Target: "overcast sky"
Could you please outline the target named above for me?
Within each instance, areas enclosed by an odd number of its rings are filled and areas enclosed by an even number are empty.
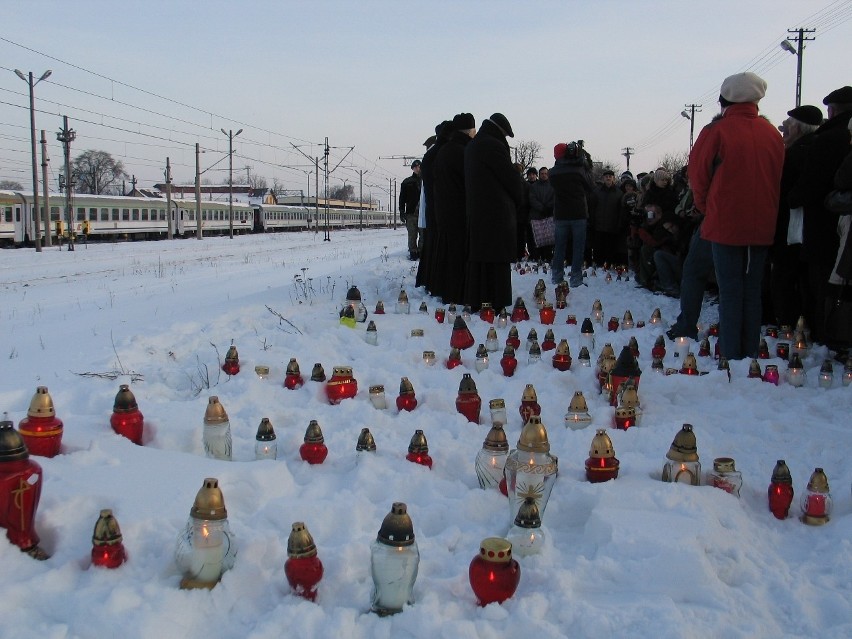
[[[754,69],[770,83],[760,109],[778,125],[795,102],[796,57],[778,47],[788,28],[817,28],[804,53],[803,103],[820,105],[828,92],[852,82],[852,0],[706,0],[484,1],[296,0],[187,2],[178,0],[52,2],[4,0],[15,7],[0,24],[0,180],[14,179],[31,188],[28,89],[12,70],[54,73],[36,87],[37,129],[47,129],[53,189],[61,169],[61,148],[55,138],[64,113],[77,133],[71,156],[89,148],[111,151],[145,187],[161,180],[166,156],[170,157],[176,182],[194,180],[194,143],[206,150],[200,164],[213,183],[227,179],[227,138],[219,131],[245,129],[235,142],[235,182],[247,175],[244,167],[290,188],[314,188],[308,160],[291,147],[296,143],[310,157],[321,156],[324,137],[330,138],[332,169],[354,147],[331,177],[330,186],[358,182],[358,170],[364,170],[365,191],[385,201],[389,178],[410,174],[403,162],[379,157],[423,154],[422,144],[438,122],[464,110],[474,114],[477,124],[497,110],[509,117],[517,139],[541,143],[540,164],[552,164],[551,149],[556,142],[583,138],[594,158],[624,165],[623,147],[633,147],[632,171],[654,169],[663,154],[688,150],[690,122],[679,114],[687,103],[704,105],[695,122],[695,136],[718,110],[718,87],[727,74]]]

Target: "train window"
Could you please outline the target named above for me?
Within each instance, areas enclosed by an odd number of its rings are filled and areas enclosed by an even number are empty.
[[[188,216],[188,220],[191,221],[195,221],[195,211],[189,211],[187,212]]]
[[[5,222],[12,222],[13,220],[12,211],[12,207],[5,207],[4,211],[5,213]]]
[[[144,221],[148,221],[148,209],[142,209],[141,212],[141,220]]]
[[[139,221],[140,217],[140,214],[139,209],[134,208],[133,210],[132,208],[132,220],[135,221]]]
[[[101,208],[100,211],[100,221],[108,221],[109,219],[109,209],[107,208]]]
[[[130,210],[128,209],[122,209],[122,220],[125,221],[129,221],[130,219]]]
[[[51,221],[55,222],[60,220],[60,211],[59,207],[54,207],[52,206],[50,210],[50,217]]]
[[[96,208],[90,208],[89,211],[89,220],[93,221],[97,221],[98,217],[98,209]]]
[[[78,207],[77,212],[77,221],[84,221],[86,218],[86,209],[83,207]]]
[[[111,213],[112,221],[118,221],[120,218],[120,213],[118,208],[113,208]]]

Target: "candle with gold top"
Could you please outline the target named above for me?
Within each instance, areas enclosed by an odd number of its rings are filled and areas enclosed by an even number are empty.
[[[528,498],[533,498],[543,518],[558,470],[558,459],[551,454],[546,428],[538,415],[532,415],[523,427],[515,450],[511,451],[506,461],[505,470],[510,512],[509,522],[513,523],[523,502]]]
[[[526,320],[529,320],[529,315],[524,301],[522,297],[518,297],[513,308],[510,319],[514,323]]]
[[[452,303],[448,305],[446,312],[446,321],[450,324],[454,324],[455,320],[458,315],[457,308],[455,304]]]
[[[672,483],[684,483],[699,486],[701,482],[701,466],[698,455],[696,438],[691,424],[683,424],[682,429],[676,435],[666,455],[667,461],[664,466],[662,476],[662,481]]]
[[[558,285],[555,290],[555,308],[560,310],[567,308],[567,301],[568,289]]]
[[[768,359],[771,357],[768,345],[765,338],[761,338],[760,342],[759,342],[757,358],[760,359]]]
[[[472,560],[469,566],[469,582],[480,606],[486,606],[491,603],[501,603],[512,596],[515,592],[520,580],[520,567],[518,563],[512,556],[512,543],[506,539],[497,537],[481,540],[479,554]]]
[[[699,371],[697,367],[697,362],[694,354],[690,352],[684,358],[679,373],[685,375],[695,376],[699,375]]]
[[[353,286],[348,289],[345,302],[341,308],[339,314],[340,318],[344,316],[344,311],[347,307],[352,309],[352,315],[357,322],[361,323],[365,322],[368,315],[366,308],[363,303],[361,294],[357,286]]]
[[[566,339],[562,339],[556,349],[555,353],[552,357],[552,367],[562,372],[567,371],[570,369],[572,362],[569,345]]]
[[[611,405],[615,406],[617,402],[617,395],[620,391],[620,385],[631,379],[638,392],[641,375],[641,370],[638,365],[637,361],[629,347],[630,346],[624,346],[618,358],[609,373],[609,380],[612,386],[613,392],[613,396],[611,399]]]
[[[205,412],[202,441],[206,456],[215,459],[230,461],[232,452],[232,442],[229,418],[223,406],[217,396],[210,396]]]
[[[374,438],[369,428],[362,428],[356,443],[356,453],[371,452],[375,452],[377,449]]]
[[[376,539],[371,546],[371,572],[373,583],[373,590],[371,600],[371,611],[381,616],[387,616],[401,612],[406,604],[413,604],[413,589],[418,573],[420,556],[414,533],[412,520],[408,514],[406,503],[396,502],[382,523]]]
[[[794,496],[794,490],[790,471],[784,459],[777,461],[772,473],[771,482],[768,488],[768,501],[769,509],[777,519],[783,519],[787,518]]]
[[[658,358],[662,360],[666,356],[665,340],[664,336],[660,335],[656,339],[653,347],[651,353],[652,358]]]
[[[491,304],[487,302],[483,302],[480,308],[479,315],[480,319],[490,324],[494,322],[495,318],[495,312]]]
[[[499,349],[499,345],[498,336],[495,328],[492,325],[488,330],[486,335],[485,346],[488,352],[495,352]]]
[[[586,475],[587,480],[592,483],[598,483],[617,478],[620,464],[619,460],[615,456],[614,448],[611,440],[604,429],[597,429],[591,444],[589,455],[585,463]]]
[[[429,453],[429,449],[427,440],[423,431],[418,429],[414,434],[410,440],[406,459],[411,462],[428,467],[431,470],[433,461]]]
[[[506,345],[510,345],[513,349],[517,350],[520,346],[519,333],[517,327],[513,325],[509,329],[509,331],[506,340]]]
[[[539,316],[540,322],[544,325],[550,325],[554,323],[556,314],[554,309],[552,303],[544,301],[542,304],[541,308],[539,312]]]
[[[369,399],[374,408],[379,410],[383,410],[387,408],[387,404],[386,399],[384,385],[373,385],[369,387]]]
[[[111,509],[102,509],[93,531],[91,557],[92,565],[112,569],[119,567],[126,559],[126,553],[120,528],[118,523],[113,514]]]
[[[232,344],[227,351],[224,364],[222,366],[222,371],[231,376],[238,374],[240,370],[239,357],[236,346]]]
[[[317,420],[310,420],[304,436],[303,443],[300,447],[299,451],[301,459],[312,465],[322,464],[328,455],[328,449],[324,443],[324,436]]]
[[[608,331],[613,332],[617,331],[620,325],[618,318],[616,316],[612,316],[609,320],[607,325]]]
[[[634,328],[634,320],[632,314],[630,310],[626,310],[624,314],[621,322],[621,326],[622,330],[629,330]]]
[[[588,406],[582,391],[576,390],[572,398],[568,410],[564,418],[565,426],[573,430],[579,430],[588,426],[591,422],[592,418],[588,410]]]
[[[418,312],[421,314],[428,314],[428,309],[427,305],[425,301],[422,301],[419,307]]]
[[[750,363],[748,372],[747,377],[750,378],[763,379],[763,374],[760,365],[757,359],[753,359]],[[764,379],[764,381],[772,381],[768,380]],[[777,369],[777,365],[775,368]]]
[[[416,398],[414,389],[412,384],[407,377],[403,377],[400,383],[399,394],[396,400],[396,406],[399,411],[412,411],[416,408],[418,403]]]
[[[206,478],[197,494],[186,526],[178,539],[175,554],[176,562],[183,575],[180,585],[181,589],[213,588],[220,580],[224,572],[233,567],[236,554],[236,544],[230,529],[223,495],[216,478]]]
[[[552,329],[548,328],[546,331],[544,338],[540,344],[542,351],[546,352],[552,350],[556,348],[555,336]]]
[[[798,353],[794,353],[792,356],[787,369],[787,380],[790,385],[796,387],[800,387],[805,384],[806,374]]]
[[[284,387],[290,390],[294,390],[302,387],[304,383],[304,380],[300,372],[300,368],[296,358],[290,358],[289,362],[286,368]]]
[[[526,498],[519,509],[513,525],[507,534],[507,538],[512,544],[513,549],[521,556],[526,556],[540,553],[545,543],[546,536],[541,526],[541,517],[534,498]]]
[[[649,322],[652,326],[662,325],[663,322],[660,309],[656,307],[652,312]]]
[[[462,361],[460,351],[458,348],[452,347],[449,354],[445,364],[447,369],[451,370],[458,366],[462,364]]]
[[[566,324],[569,325],[577,325],[577,320],[576,315],[572,314],[569,314],[566,319]]]
[[[495,422],[486,436],[481,449],[477,454],[475,460],[475,469],[480,487],[483,489],[498,488],[503,478],[505,464],[509,451],[509,445],[501,423]]]
[[[603,326],[603,311],[601,301],[597,299],[593,302],[591,316],[591,320]]]
[[[312,536],[303,522],[294,522],[292,526],[287,545],[288,558],[285,562],[284,567],[285,575],[290,586],[296,595],[311,601],[316,601],[317,587],[323,576],[324,570],[322,563],[318,557],[317,549]]]
[[[46,386],[38,386],[31,400],[26,417],[19,422],[18,431],[30,454],[51,458],[57,455],[60,451],[64,427],[62,420],[57,417],[52,398]]]
[[[378,315],[382,315],[385,314],[385,309],[384,304],[382,300],[378,300],[375,307],[374,314]]]
[[[312,369],[310,380],[316,382],[324,382],[326,379],[326,375],[324,371],[323,367],[321,363],[315,363]]]
[[[821,388],[831,388],[833,381],[833,367],[831,359],[826,359],[821,366],[818,382]]]
[[[355,397],[357,393],[357,381],[353,376],[353,371],[351,367],[345,366],[334,366],[332,376],[327,383],[325,388],[326,396],[330,404],[334,405],[339,404],[342,400]]]
[[[580,345],[586,347],[590,352],[595,350],[594,330],[591,319],[587,317],[583,321],[581,326]]]
[[[578,358],[579,363],[583,367],[591,367],[591,362],[589,350],[586,346],[582,346],[579,353]]]
[[[441,307],[435,309],[434,317],[439,324],[443,324],[445,320],[446,314],[446,310]]]
[[[118,434],[138,445],[142,445],[143,427],[144,418],[138,407],[135,397],[128,385],[121,385],[114,401],[113,413],[110,419],[111,428]]]
[[[816,468],[810,478],[804,495],[801,500],[802,522],[809,525],[816,526],[828,523],[833,509],[833,505],[827,477],[822,468]]]
[[[541,349],[537,341],[533,341],[529,347],[528,356],[528,364],[535,364],[541,361]]]
[[[740,492],[742,485],[742,473],[736,470],[735,465],[735,459],[728,457],[715,458],[713,464],[713,470],[708,477],[712,486],[723,490],[740,498]]]
[[[506,328],[508,324],[509,320],[509,315],[505,308],[501,308],[501,309],[497,317],[496,323],[498,328]]]
[[[488,351],[484,344],[479,344],[475,356],[475,364],[474,362],[475,369],[478,373],[488,368],[489,364],[489,360]]]
[[[512,377],[517,367],[517,360],[515,356],[515,350],[511,345],[507,344],[504,349],[502,358],[501,358],[500,363],[504,376],[508,377]]]
[[[410,314],[410,306],[409,299],[405,290],[400,290],[396,304],[396,314]]]
[[[378,340],[377,331],[375,323],[371,320],[368,325],[365,334],[365,340],[367,344],[374,345],[378,345]]]
[[[475,341],[473,336],[467,326],[465,320],[461,317],[456,317],[453,327],[450,340],[450,346],[460,350],[464,350],[474,345]]]
[[[459,385],[458,393],[455,404],[457,412],[461,414],[470,422],[479,424],[481,406],[482,402],[477,389],[475,382],[469,373],[464,373]]]

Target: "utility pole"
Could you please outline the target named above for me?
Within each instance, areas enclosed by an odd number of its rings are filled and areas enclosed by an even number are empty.
[[[393,183],[393,179],[388,177],[389,183],[389,187],[388,191],[389,195],[389,209],[393,209],[393,230],[396,230],[397,224],[397,207],[395,201]]]
[[[52,246],[52,238],[50,230],[49,216],[50,206],[49,199],[48,176],[47,168],[49,160],[47,154],[46,139],[45,130],[41,130],[41,138],[40,142],[41,146],[42,162],[42,185],[43,189],[45,241],[44,245],[48,247]],[[38,218],[38,211],[36,214]]]
[[[71,143],[76,139],[76,132],[72,129],[68,129],[68,117],[63,115],[63,129],[57,133],[57,140],[63,144],[65,163],[65,207],[69,241],[68,246],[68,251],[74,251],[73,213],[71,201],[71,196],[73,191],[74,181],[72,178],[70,168],[70,149]]]
[[[325,229],[323,241],[330,241],[329,224],[329,197],[328,190],[329,170],[328,166],[329,160],[329,150],[328,137],[325,137],[324,154],[324,185],[325,207]]]
[[[200,146],[197,142],[195,146],[196,164],[195,189],[196,205],[196,235],[198,240],[203,239],[202,223],[201,216],[201,199],[200,176]]]
[[[328,187],[329,175],[335,171],[355,148],[353,147],[344,147],[349,149],[334,168],[329,169],[329,163],[330,147],[326,136],[324,146],[324,187],[325,209],[325,228],[323,241],[330,241],[329,224],[329,198]],[[297,146],[291,143],[291,146],[299,152],[309,160],[313,159],[315,164],[316,187],[315,211],[317,218],[318,225],[318,200],[319,192],[318,188],[319,170],[319,157],[312,158],[306,154]]]
[[[682,116],[690,121],[690,134],[689,149],[691,154],[694,141],[694,133],[695,115],[696,111],[701,113],[701,107],[704,105],[688,104],[684,106],[690,110],[688,114],[686,110],[681,112]]]
[[[358,170],[359,176],[359,230],[363,232],[363,175],[366,170]]]
[[[167,239],[173,239],[172,210],[171,207],[171,184],[172,182],[171,177],[170,160],[167,155],[166,164],[166,168],[164,173],[166,185],[167,205]]]
[[[37,84],[51,75],[52,71],[50,70],[45,71],[38,80],[34,81],[32,71],[26,77],[20,70],[16,69],[14,71],[19,78],[28,83],[29,91],[31,136],[32,167],[33,187],[33,210],[32,214],[35,224],[35,248],[36,252],[41,252],[42,248],[41,242],[40,213],[38,203],[38,179],[36,145],[35,109],[34,104],[34,88]],[[29,230],[29,221],[27,220],[25,224],[25,229]],[[49,228],[45,230],[49,235]]]
[[[314,220],[315,228],[317,228],[319,223],[319,213],[318,204],[319,192],[318,188],[319,178],[319,160],[318,156],[314,158],[315,164],[315,172],[314,170],[315,178],[315,213]]]
[[[227,132],[222,128],[221,130],[223,134],[227,136],[229,140],[229,238],[233,240],[233,138],[241,134],[244,129],[239,129],[235,134],[231,129]],[[250,167],[246,167],[247,173],[248,173]]]
[[[796,98],[796,107],[801,106],[802,75],[804,44],[805,41],[813,41],[816,37],[806,37],[805,33],[815,33],[816,29],[809,29],[800,28],[796,29],[787,29],[788,33],[795,34],[794,40],[797,45],[794,49],[789,37],[780,43],[782,49],[797,56]]]
[[[634,148],[628,147],[624,147],[622,155],[626,158],[626,171],[630,172],[630,158],[633,154]]]

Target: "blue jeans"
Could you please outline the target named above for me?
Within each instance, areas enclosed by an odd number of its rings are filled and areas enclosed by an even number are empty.
[[[734,246],[715,243],[711,243],[719,292],[719,307],[720,319],[719,326],[720,354],[724,357],[733,360],[756,356],[760,338],[761,314],[761,287],[764,265],[768,252],[768,246]]]
[[[697,324],[701,310],[705,288],[710,275],[713,271],[713,256],[711,248],[711,243],[700,236],[701,229],[700,225],[694,232],[690,242],[688,253],[683,264],[680,288],[680,313],[671,330],[674,337],[685,336],[694,340],[697,336]]]
[[[564,265],[569,234],[572,239],[572,259],[569,286],[576,287],[582,285],[582,266],[586,239],[587,223],[586,219],[578,220],[555,220],[555,241],[552,265],[552,283],[558,283],[564,280]]]
[[[680,284],[682,277],[682,266],[680,257],[676,254],[670,253],[664,250],[657,250],[654,254],[654,261],[659,281],[660,287],[665,293],[679,295],[680,291]]]

